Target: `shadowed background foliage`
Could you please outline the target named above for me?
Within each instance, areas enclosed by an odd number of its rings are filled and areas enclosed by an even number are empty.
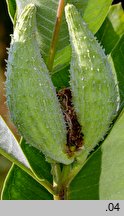
[[[4,86],[5,78],[5,66],[6,68],[5,60],[7,57],[6,47],[9,47],[10,41],[10,34],[12,34],[13,28],[11,21],[8,14],[6,2],[5,0],[1,0],[0,3],[0,114],[5,120],[9,126],[13,131],[16,135],[15,129],[9,118],[8,111],[5,102],[5,90]],[[1,155],[0,156],[0,191],[1,191],[4,179],[11,165],[11,163],[5,158]]]

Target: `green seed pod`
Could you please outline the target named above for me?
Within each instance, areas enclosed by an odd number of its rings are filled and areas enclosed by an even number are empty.
[[[73,104],[74,104],[78,119],[81,125],[84,136],[84,147],[88,152],[92,150],[99,141],[101,141],[109,128],[109,126],[116,114],[119,107],[119,94],[116,76],[113,72],[109,64],[107,57],[92,33],[88,28],[86,23],[82,19],[75,6],[67,4],[65,8],[65,12],[70,36],[70,40],[72,48],[72,56],[70,70],[70,82],[72,93]]]
[[[63,116],[58,99],[47,68],[42,58],[41,57],[39,48],[37,43],[36,36],[36,10],[35,5],[31,4],[26,6],[24,10],[20,16],[15,28],[14,33],[11,44],[9,53],[7,69],[7,80],[6,84],[7,90],[7,101],[11,116],[13,121],[22,135],[27,141],[31,145],[35,147],[44,153],[48,157],[58,162],[66,164],[70,164],[74,159],[67,157],[69,156],[65,153],[66,139],[66,128]]]

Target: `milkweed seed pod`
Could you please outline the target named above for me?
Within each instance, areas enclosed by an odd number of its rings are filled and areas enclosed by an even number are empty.
[[[72,56],[70,68],[70,84],[72,92],[72,98],[79,122],[80,122],[84,136],[84,147],[89,151],[93,149],[96,144],[101,140],[102,140],[108,129],[110,124],[115,116],[119,107],[119,94],[116,76],[112,71],[106,56],[103,51],[96,39],[92,33],[88,28],[86,23],[82,19],[74,5],[67,4],[65,8],[66,21],[67,21],[72,49]]]
[[[70,164],[73,160],[65,153],[66,139],[66,128],[59,102],[56,95],[56,92],[53,85],[46,66],[42,58],[41,57],[39,48],[37,43],[36,36],[36,8],[33,4],[29,4],[31,5],[26,6],[19,18],[16,25],[10,48],[9,53],[7,68],[7,79],[6,83],[7,91],[7,101],[11,116],[13,121],[21,134],[26,140],[31,145],[35,147],[44,153],[48,157],[58,162],[66,164]]]

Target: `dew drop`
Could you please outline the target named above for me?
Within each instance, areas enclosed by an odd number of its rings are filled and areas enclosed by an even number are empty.
[[[86,38],[86,36],[84,36],[84,41]]]
[[[89,49],[87,49],[88,54],[89,53]]]
[[[91,67],[92,72],[93,71],[93,67]]]
[[[97,69],[98,73],[100,70],[98,67]]]
[[[95,58],[95,55],[93,55],[93,58]]]

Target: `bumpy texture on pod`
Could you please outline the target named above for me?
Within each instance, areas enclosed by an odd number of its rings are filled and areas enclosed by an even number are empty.
[[[82,19],[75,6],[68,4],[65,8],[65,12],[70,36],[70,40],[72,48],[72,56],[70,70],[70,82],[72,93],[73,101],[78,118],[79,121],[82,127],[82,131],[84,135],[84,146],[89,152],[101,140],[102,140],[109,127],[110,124],[115,116],[119,106],[119,95],[117,82],[116,75],[112,71],[104,52],[98,43],[96,39],[92,33],[88,28],[86,23]]]
[[[69,156],[64,152],[66,143],[66,129],[64,121],[62,112],[57,98],[56,93],[47,69],[46,65],[41,57],[38,45],[36,39],[36,9],[34,5],[30,3],[24,10],[20,16],[15,28],[14,33],[11,44],[9,53],[7,69],[7,80],[6,84],[7,90],[7,101],[11,116],[13,121],[22,135],[27,141],[29,143],[41,151],[47,156],[56,161],[66,164],[69,164],[74,160],[67,157]]]

